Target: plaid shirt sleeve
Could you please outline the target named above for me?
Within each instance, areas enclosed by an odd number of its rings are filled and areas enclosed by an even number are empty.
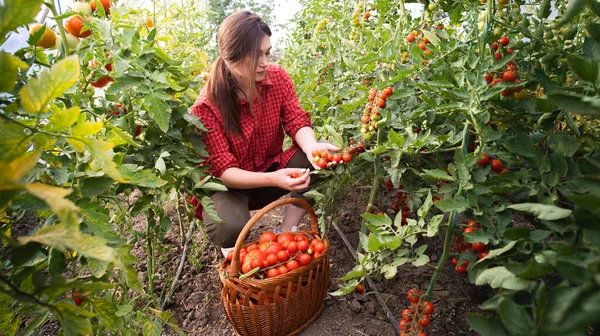
[[[282,106],[281,107],[281,119],[285,132],[295,143],[295,136],[298,130],[304,127],[311,127],[311,122],[309,113],[303,110],[301,106],[295,90],[294,84],[290,76],[280,67],[281,80],[283,85],[282,92],[284,97]]]
[[[211,108],[206,102],[202,103],[199,103],[194,106],[191,112],[198,117],[208,131],[204,133],[204,139],[209,155],[207,162],[210,167],[209,173],[218,178],[222,175],[225,170],[232,167],[239,167],[237,160],[231,152],[228,140],[227,139],[224,134],[223,126],[219,118],[217,117],[215,109]]]

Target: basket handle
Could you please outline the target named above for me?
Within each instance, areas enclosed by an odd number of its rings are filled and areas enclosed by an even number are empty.
[[[294,204],[303,207],[309,215],[311,222],[311,227],[310,231],[315,234],[318,233],[318,224],[315,212],[307,202],[301,199],[288,197],[279,199],[269,204],[256,213],[254,215],[246,224],[240,233],[235,244],[233,257],[231,265],[231,276],[238,276],[240,272],[240,263],[239,259],[240,255],[240,251],[245,240],[251,229],[258,221],[264,215],[277,207],[288,204]]]

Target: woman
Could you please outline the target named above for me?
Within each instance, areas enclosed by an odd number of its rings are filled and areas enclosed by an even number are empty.
[[[269,65],[271,32],[267,24],[257,15],[248,11],[239,11],[225,18],[218,31],[218,40],[220,55],[213,64],[208,82],[192,108],[191,113],[197,115],[208,131],[204,135],[208,153],[209,172],[222,180],[229,190],[224,192],[216,192],[211,196],[218,215],[226,224],[215,223],[207,214],[203,213],[206,230],[210,240],[223,248],[233,247],[241,230],[250,218],[249,209],[258,209],[291,191],[293,197],[303,198],[302,194],[318,181],[309,175],[309,167],[319,168],[313,163],[311,153],[315,150],[339,150],[334,145],[317,142],[312,128],[309,114],[302,110],[291,79],[284,69],[276,65]],[[293,231],[305,213],[305,209],[288,204],[281,227],[274,231]],[[284,131],[293,141],[293,145],[283,152]]]

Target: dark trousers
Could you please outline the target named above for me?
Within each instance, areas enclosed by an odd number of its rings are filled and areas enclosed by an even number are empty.
[[[262,187],[264,188],[246,189],[232,189],[222,192],[216,192],[210,196],[219,217],[223,220],[224,224],[215,223],[205,211],[203,211],[203,216],[206,232],[211,242],[221,247],[233,247],[241,231],[250,218],[250,209],[259,209],[281,197],[290,191],[275,187]],[[286,168],[311,168],[312,166],[302,150],[298,150],[289,162]],[[302,195],[309,190],[320,181],[319,175],[310,175],[310,179],[309,186],[302,190],[298,190],[291,192],[291,197],[301,198],[312,205],[314,201],[306,198]],[[275,169],[269,169],[266,171],[272,171]]]

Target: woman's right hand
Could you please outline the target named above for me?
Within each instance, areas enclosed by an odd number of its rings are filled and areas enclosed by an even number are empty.
[[[284,168],[270,173],[274,185],[282,189],[291,191],[304,189],[308,187],[310,180],[309,169],[299,168]]]

